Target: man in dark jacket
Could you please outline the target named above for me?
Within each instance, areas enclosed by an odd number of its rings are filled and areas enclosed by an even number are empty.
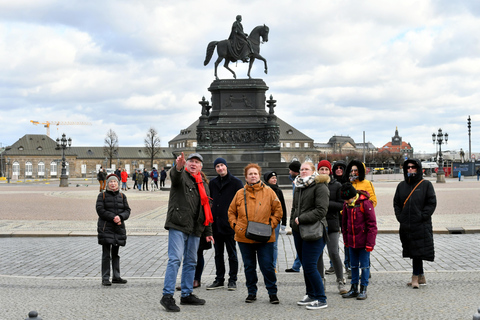
[[[162,186],[165,187],[165,182],[167,175],[167,174],[163,166],[161,169],[160,176],[160,189]]]
[[[193,153],[186,160],[183,153],[177,157],[175,166],[170,170],[171,186],[165,227],[168,231],[168,262],[165,274],[163,296],[160,302],[167,312],[179,312],[180,308],[175,303],[173,296],[175,290],[176,280],[179,268],[182,262],[181,295],[181,305],[205,305],[205,300],[199,298],[192,294],[195,270],[197,262],[197,252],[202,234],[206,235],[207,242],[213,241],[211,226],[213,220],[209,202],[209,190],[208,185],[202,178],[201,171],[203,164],[203,157],[197,153]]]
[[[423,179],[423,175],[421,161],[414,159],[409,159],[404,162],[403,166],[404,178],[406,179],[398,184],[394,198],[394,209],[396,217],[400,225],[399,234],[403,249],[403,257],[408,257],[412,259],[413,272],[412,279],[408,284],[415,288],[419,288],[419,285],[426,285],[426,281],[423,270],[423,260],[434,261],[434,247],[432,221],[431,217],[436,207],[436,197],[434,188],[431,182]]]
[[[228,290],[232,291],[236,289],[236,285],[238,269],[238,261],[236,247],[236,242],[234,239],[235,232],[230,227],[228,219],[228,210],[231,202],[238,190],[243,188],[243,183],[228,171],[226,159],[218,158],[214,162],[214,167],[218,175],[210,181],[209,186],[212,199],[213,197],[212,210],[214,223],[212,225],[213,234],[215,241],[215,257],[216,277],[214,281],[211,285],[207,286],[207,290],[212,290],[224,287],[225,275],[224,250],[225,246],[228,254],[229,268]]]

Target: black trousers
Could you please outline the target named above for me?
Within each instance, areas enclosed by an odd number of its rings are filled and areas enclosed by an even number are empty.
[[[226,270],[224,260],[224,252],[225,246],[228,254],[229,270],[229,281],[237,281],[238,267],[238,260],[236,246],[236,242],[234,239],[234,235],[227,235],[215,234],[214,238],[215,240],[214,246],[215,250],[216,282],[224,282]]]
[[[119,250],[119,246],[109,245],[102,245],[102,281],[108,281],[110,277],[110,263],[111,261],[113,272],[113,279],[120,279],[120,258],[118,254]]]

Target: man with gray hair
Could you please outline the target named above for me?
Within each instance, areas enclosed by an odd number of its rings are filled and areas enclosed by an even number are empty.
[[[203,166],[203,157],[197,153],[190,154],[186,160],[183,152],[177,157],[175,165],[170,171],[171,186],[165,227],[168,231],[168,262],[165,274],[163,294],[160,304],[169,312],[179,312],[180,308],[176,304],[173,298],[178,271],[183,258],[181,282],[181,294],[180,305],[204,305],[206,300],[200,299],[193,294],[193,285],[195,270],[197,262],[197,252],[202,234],[206,236],[207,242],[213,241],[211,224],[213,220],[209,201],[210,191],[207,183],[202,177],[201,170]]]

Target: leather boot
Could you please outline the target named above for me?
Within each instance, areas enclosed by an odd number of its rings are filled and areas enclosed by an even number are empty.
[[[367,299],[367,286],[365,286],[361,285],[360,287],[360,291],[356,299],[359,300],[363,300]]]
[[[426,279],[424,275],[425,274],[421,274],[420,276],[419,274],[418,281],[419,285],[425,285],[427,284]]]
[[[412,275],[412,283],[411,281],[412,288],[417,289],[419,288],[419,284],[418,279],[419,281],[419,276],[417,275]]]
[[[358,283],[356,284],[352,284],[350,289],[347,293],[342,295],[342,298],[356,298],[358,295]]]

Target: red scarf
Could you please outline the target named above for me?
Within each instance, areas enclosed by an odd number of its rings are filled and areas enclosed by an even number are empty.
[[[204,225],[207,226],[211,223],[213,223],[213,218],[209,202],[209,198],[206,193],[203,182],[202,176],[200,172],[198,172],[195,176],[191,173],[185,168],[186,171],[189,172],[192,177],[194,177],[196,183],[198,187],[199,193],[201,199],[201,203],[204,209],[204,213],[205,217]]]

